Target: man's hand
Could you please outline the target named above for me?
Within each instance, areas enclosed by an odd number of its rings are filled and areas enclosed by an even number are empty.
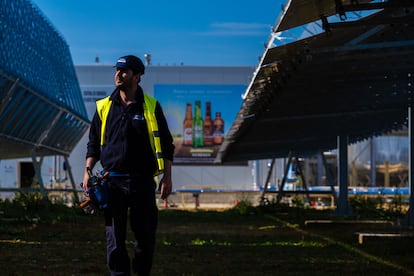
[[[172,166],[172,161],[168,160],[169,159],[164,159],[164,163],[165,167],[164,170],[164,174],[159,184],[158,189],[158,190],[161,194],[161,199],[166,200],[171,193],[172,191],[172,174],[171,170]]]
[[[88,183],[90,176],[87,174],[85,174],[82,182],[82,187],[86,193],[88,190]]]
[[[159,184],[158,189],[158,190],[161,194],[161,199],[166,200],[171,193],[172,191],[172,183],[171,178],[163,176]]]
[[[94,167],[97,161],[94,157],[88,157],[86,160],[85,170],[84,171],[84,175],[82,183],[82,186],[85,192],[89,191],[88,190],[88,183],[89,179],[92,175],[92,170]]]
[[[90,178],[92,174],[92,170],[91,169],[89,166],[86,166],[84,173],[83,181],[82,182],[82,186],[85,192],[89,191],[88,190],[88,183]]]

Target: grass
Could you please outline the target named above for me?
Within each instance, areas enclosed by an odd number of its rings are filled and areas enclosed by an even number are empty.
[[[345,219],[332,217],[329,211],[317,211],[309,209],[291,208],[256,208],[244,206],[226,211],[206,211],[160,210],[156,252],[153,269],[153,275],[399,275],[414,275],[414,238],[367,238],[363,244],[358,244],[355,233],[361,231],[398,231],[402,229],[387,225],[344,224],[336,223],[328,225],[303,225],[306,219]],[[3,202],[0,206],[0,275],[107,275],[105,260],[105,243],[103,219],[101,215],[86,216],[77,208],[66,208],[59,205],[47,204],[12,204]],[[128,239],[128,246],[132,249],[132,235]]]

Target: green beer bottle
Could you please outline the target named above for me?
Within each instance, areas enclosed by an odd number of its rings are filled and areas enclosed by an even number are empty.
[[[201,101],[197,100],[196,102],[195,100],[195,109],[193,123],[193,130],[192,135],[193,139],[193,147],[202,147],[204,144],[204,134],[203,136],[204,129],[202,116],[201,107]]]

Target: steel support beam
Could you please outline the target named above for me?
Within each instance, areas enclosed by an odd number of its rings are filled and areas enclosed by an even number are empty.
[[[78,196],[76,184],[74,180],[72,172],[70,162],[69,164],[68,155],[67,157],[65,154],[64,159],[67,165],[67,169],[69,177],[73,191],[74,196],[73,200],[75,204],[79,205],[79,198]]]
[[[335,205],[337,206],[338,204],[338,200],[335,189],[335,180],[331,169],[329,165],[323,152],[321,152],[320,155],[320,157],[323,163],[324,169],[325,167],[325,172],[328,183],[331,189],[332,197],[333,195]]]
[[[11,99],[18,85],[19,81],[19,79],[15,79],[13,83],[9,90],[7,92],[5,96],[0,102],[0,114],[2,113],[8,104],[8,103]]]
[[[338,136],[338,165],[339,193],[339,197],[336,211],[338,215],[348,215],[350,212],[348,204],[348,151],[347,153],[348,145],[348,136]]]
[[[43,199],[47,199],[47,195],[44,186],[44,184],[41,173],[41,162],[43,161],[37,161],[37,157],[35,151],[36,150],[32,150],[32,159],[33,165],[37,179],[38,183],[39,183],[40,191],[41,194]]]
[[[408,226],[413,227],[414,225],[414,177],[413,173],[414,167],[414,153],[413,144],[414,130],[412,126],[413,116],[412,112],[411,107],[408,107],[408,125],[409,131],[408,129],[409,141],[409,180],[408,178],[410,190],[409,191],[410,195],[409,200],[409,209],[407,215],[407,222]]]
[[[272,161],[268,170],[268,173],[265,181],[263,186],[263,190],[261,198],[261,201],[264,201],[265,195],[267,191],[268,183],[270,180],[273,170],[273,169],[276,159],[274,159],[276,158],[272,159]]]
[[[370,158],[371,162],[370,171],[370,187],[375,187],[376,185],[376,151],[374,137],[370,138]]]
[[[283,196],[283,190],[286,182],[287,176],[289,172],[289,170],[292,160],[292,151],[290,151],[288,156],[288,160],[286,165],[283,177],[281,183],[279,188],[278,186],[278,192],[277,199],[276,203],[280,203],[281,200]]]

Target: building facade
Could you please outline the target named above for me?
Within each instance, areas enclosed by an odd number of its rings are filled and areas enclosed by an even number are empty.
[[[208,98],[211,102],[212,108],[223,105],[220,109],[224,115],[225,109],[235,111],[228,113],[225,122],[229,128],[241,105],[242,101],[241,97],[252,77],[254,67],[214,67],[192,66],[147,66],[146,71],[141,80],[140,84],[145,92],[159,99],[168,120],[175,139],[180,139],[180,129],[182,129],[185,112],[185,105],[189,100],[192,104],[195,99]],[[173,168],[174,189],[209,188],[242,189],[251,189],[253,182],[248,162],[241,164],[221,166],[212,162],[213,156],[207,160],[202,160],[191,155],[187,163],[182,163],[180,157],[176,158]],[[75,67],[88,115],[91,120],[96,108],[95,101],[112,93],[114,89],[114,70],[113,65],[79,65]],[[86,150],[87,135],[86,133],[69,157],[75,181],[81,181],[83,176],[85,154]],[[198,155],[209,152],[213,147],[198,147],[188,146],[188,151],[194,150]],[[169,97],[175,93],[172,103],[168,101]],[[203,101],[203,119],[205,114]],[[167,99],[164,103],[161,99]],[[176,149],[181,146],[177,144]],[[216,149],[220,146],[216,145]]]

